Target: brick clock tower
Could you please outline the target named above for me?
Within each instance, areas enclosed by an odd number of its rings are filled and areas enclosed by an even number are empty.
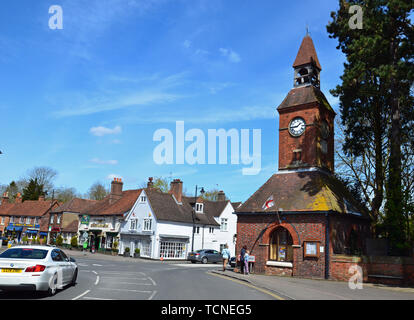
[[[293,65],[294,71],[294,86],[277,109],[279,113],[279,170],[284,170],[311,167],[320,167],[333,173],[334,169],[334,121],[335,113],[320,89],[320,77],[321,67],[311,37],[307,34],[303,40],[296,58]]]
[[[250,250],[250,255],[255,257],[255,272],[268,274],[345,280],[349,278],[348,267],[344,269],[335,256],[364,252],[366,239],[370,237],[370,217],[364,205],[358,202],[343,183],[334,174],[334,119],[336,115],[320,88],[320,77],[321,67],[311,37],[307,34],[304,38],[293,64],[294,74],[294,85],[277,109],[279,114],[279,169],[235,211],[237,215],[237,254],[244,245]]]

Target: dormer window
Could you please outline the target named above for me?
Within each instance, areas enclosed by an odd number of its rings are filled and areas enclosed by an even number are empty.
[[[196,203],[195,206],[195,211],[198,213],[203,213],[203,204],[201,203]]]

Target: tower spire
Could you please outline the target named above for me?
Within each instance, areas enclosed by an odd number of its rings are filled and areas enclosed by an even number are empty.
[[[312,39],[309,34],[309,29],[306,25],[306,35],[303,39],[297,55],[293,65],[295,71],[294,78],[294,87],[297,87],[307,85],[312,85],[319,88],[320,86],[320,79],[319,74],[322,68],[321,68],[314,45]]]

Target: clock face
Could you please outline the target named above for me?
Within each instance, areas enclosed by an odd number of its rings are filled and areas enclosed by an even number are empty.
[[[302,135],[304,132],[306,128],[306,124],[304,119],[299,117],[295,118],[290,122],[289,128],[288,128],[291,135],[296,137]]]
[[[321,135],[323,139],[327,139],[329,137],[330,131],[328,123],[325,121],[324,120],[321,124]]]

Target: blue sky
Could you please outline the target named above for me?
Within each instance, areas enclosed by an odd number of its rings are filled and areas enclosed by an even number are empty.
[[[49,166],[58,171],[56,187],[72,187],[84,194],[94,182],[101,181],[109,186],[112,176],[123,177],[124,189],[138,188],[150,176],[182,178],[186,192],[193,193],[196,185],[209,189],[223,189],[232,201],[244,201],[277,170],[278,152],[278,119],[276,109],[293,85],[292,65],[308,25],[322,66],[321,87],[333,107],[337,108],[337,101],[328,92],[339,83],[345,57],[336,49],[337,41],[329,38],[326,29],[331,12],[337,9],[337,1],[327,0],[314,1],[306,0],[285,2],[270,0],[256,2],[244,0],[99,0],[77,1],[16,0],[0,2],[0,148],[4,153],[0,158],[0,184],[6,184],[25,175],[28,169],[38,166]],[[243,165],[158,165],[153,162],[153,150],[159,143],[152,140],[156,129],[166,128],[175,133],[175,121],[184,120],[186,129],[198,128],[207,134],[207,129],[262,129],[262,171],[254,176],[242,176]],[[63,8],[63,30],[49,29],[49,7],[56,4]]]

